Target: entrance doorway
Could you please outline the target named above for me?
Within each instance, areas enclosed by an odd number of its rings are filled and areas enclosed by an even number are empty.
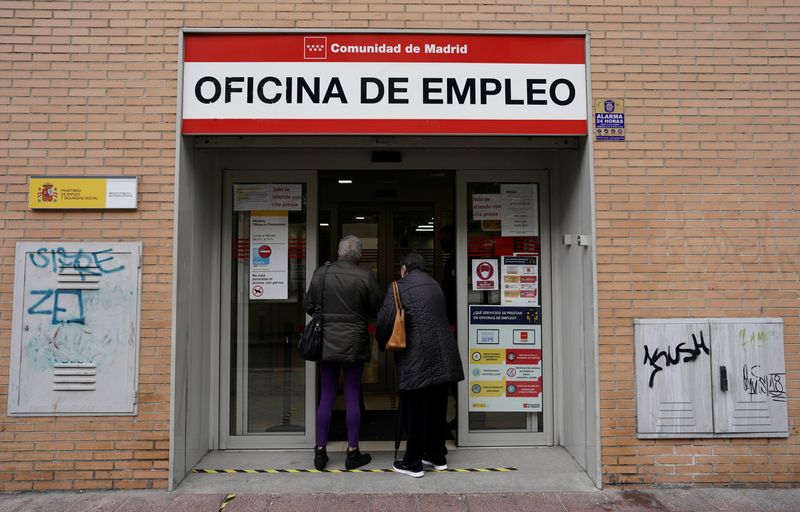
[[[358,236],[364,245],[359,265],[373,273],[383,291],[388,289],[392,281],[400,278],[400,265],[402,257],[411,250],[418,252],[424,257],[428,272],[440,283],[444,281],[445,268],[454,256],[452,240],[455,184],[454,174],[445,172],[403,171],[401,181],[395,172],[372,171],[368,172],[331,171],[319,173],[319,263],[336,260],[338,241],[346,235]],[[363,406],[361,437],[362,441],[387,441],[394,438],[398,400],[396,392],[396,378],[392,356],[378,349],[373,340],[371,360],[366,363],[362,382]],[[334,419],[331,427],[330,441],[346,440],[343,403],[340,395],[334,407]],[[453,398],[450,414],[454,419],[456,412]],[[374,341],[374,328],[370,335]]]

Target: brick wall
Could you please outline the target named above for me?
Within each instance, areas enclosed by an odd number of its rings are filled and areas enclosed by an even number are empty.
[[[178,45],[180,27],[587,31],[591,35],[592,96],[625,100],[627,141],[595,144],[600,335],[602,468],[606,483],[763,483],[798,482],[800,451],[795,433],[799,416],[800,325],[798,321],[800,244],[797,161],[800,144],[800,7],[784,1],[654,0],[632,8],[626,0],[540,3],[527,1],[363,2],[46,2],[0,1],[0,318],[0,490],[116,488],[162,488],[167,485],[173,200]],[[82,418],[6,418],[15,242],[39,239],[144,241],[139,413],[136,417]],[[791,438],[772,440],[647,441],[635,439],[632,318],[638,317],[725,316],[784,317]],[[31,175],[138,175],[141,194],[136,212],[32,212],[26,205],[27,177]]]

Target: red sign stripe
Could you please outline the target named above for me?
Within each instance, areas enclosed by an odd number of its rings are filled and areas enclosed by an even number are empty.
[[[183,119],[182,133],[189,135],[216,134],[383,134],[447,134],[490,135],[494,134],[513,135],[587,135],[587,120],[458,120],[412,119],[393,120],[388,119],[197,119]]]
[[[360,33],[275,33],[253,34],[209,33],[186,33],[184,41],[184,62],[413,62],[574,64],[585,64],[585,38],[581,35],[561,35],[434,34]],[[323,49],[319,51],[307,51],[305,38],[312,38],[315,50],[320,49],[319,42],[324,41]],[[426,48],[444,50],[449,52],[426,51]],[[358,51],[335,51],[350,47]],[[393,50],[399,48],[400,52],[388,52],[389,47]],[[369,53],[369,48],[383,50]],[[408,51],[415,47],[419,48],[418,52]]]

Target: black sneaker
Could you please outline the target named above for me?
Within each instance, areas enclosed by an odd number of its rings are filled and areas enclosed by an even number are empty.
[[[314,465],[317,470],[324,470],[329,459],[327,454],[326,447],[316,447],[315,450]]]
[[[448,469],[448,467],[445,456],[438,458],[431,458],[431,461],[424,459],[421,461],[423,466],[427,466],[434,470],[440,471]]]
[[[419,478],[424,476],[423,467],[422,463],[418,462],[412,465],[407,465],[401,460],[397,461],[393,461],[392,470],[396,472],[405,474],[415,478]]]
[[[355,469],[370,463],[371,461],[371,454],[361,454],[358,448],[356,448],[352,450],[348,449],[345,464],[346,469],[350,470]]]

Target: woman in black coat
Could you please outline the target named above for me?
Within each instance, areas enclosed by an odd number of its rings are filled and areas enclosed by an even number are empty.
[[[408,413],[408,438],[404,459],[394,462],[392,470],[415,477],[424,476],[423,467],[428,466],[440,470],[447,468],[445,442],[447,429],[446,420],[448,389],[450,384],[464,379],[463,369],[456,341],[450,329],[445,298],[440,285],[426,273],[424,260],[420,254],[412,251],[402,260],[401,279],[398,283],[401,303],[405,311],[406,349],[394,353],[399,390],[403,406]],[[382,350],[391,335],[395,314],[394,295],[390,287],[377,318],[376,338]]]

